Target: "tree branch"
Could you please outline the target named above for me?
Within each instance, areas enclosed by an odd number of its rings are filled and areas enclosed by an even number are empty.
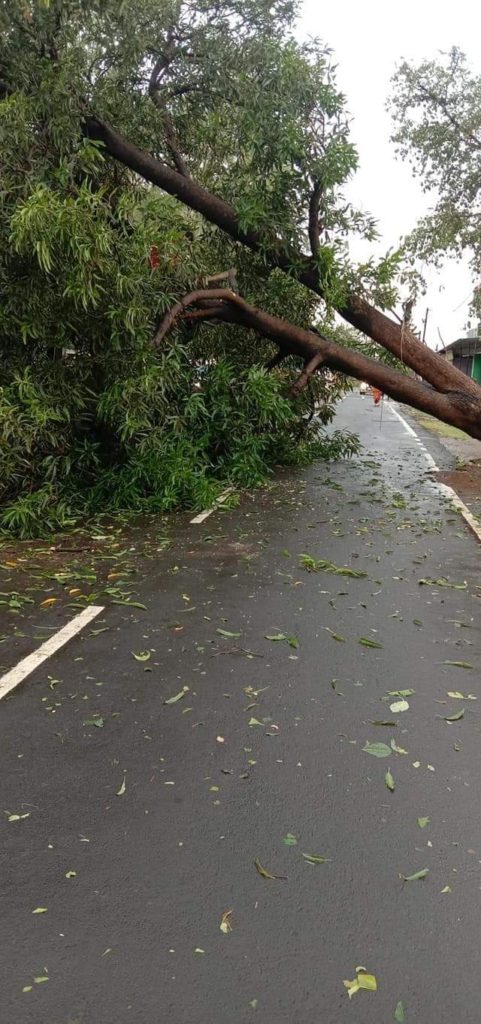
[[[325,356],[320,352],[313,356],[310,360],[306,360],[301,374],[289,390],[289,397],[296,398],[304,389],[313,373],[325,362]]]
[[[210,290],[200,289],[185,296],[165,315],[152,341],[153,346],[157,347],[178,319],[192,306],[195,310],[207,308],[219,322],[237,323],[276,343],[279,348],[278,361],[288,355],[302,356],[305,366],[291,393],[297,395],[310,377],[321,365],[369,383],[392,397],[454,425],[467,429],[472,436],[481,439],[481,389],[476,406],[461,392],[453,392],[449,395],[440,394],[419,381],[356,351],[339,345],[322,335],[301,328],[249,304],[239,295],[227,289]]]
[[[318,256],[320,248],[320,236],[321,230],[319,220],[320,201],[323,193],[323,189],[320,180],[316,179],[314,183],[313,191],[310,199],[309,210],[309,223],[308,227],[310,244],[312,256],[315,258]]]
[[[166,142],[177,172],[185,177],[189,177],[187,165],[182,154],[178,137],[173,121],[161,94],[161,81],[171,62],[171,54],[161,54],[158,58],[153,67],[150,77],[148,90],[150,98],[160,113],[163,123]]]
[[[89,137],[102,141],[107,151],[112,157],[202,215],[234,240],[243,244],[254,252],[265,251],[261,234],[251,229],[242,228],[233,207],[194,181],[177,172],[127,140],[110,125],[94,116],[86,118],[85,131]],[[417,374],[430,383],[441,393],[464,393],[467,400],[471,399],[475,408],[479,405],[481,393],[479,385],[426,346],[422,345],[411,331],[405,331],[361,296],[351,296],[338,311],[347,322],[370,337],[400,359]],[[315,260],[302,253],[289,251],[281,242],[273,242],[267,257],[271,269],[279,268],[293,276],[322,298],[324,294]]]

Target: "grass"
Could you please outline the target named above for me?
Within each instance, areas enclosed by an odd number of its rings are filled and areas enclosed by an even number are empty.
[[[411,409],[410,411],[420,425],[438,436],[442,437],[464,439],[468,439],[469,435],[455,427],[447,424],[429,415],[422,413],[417,410]]]

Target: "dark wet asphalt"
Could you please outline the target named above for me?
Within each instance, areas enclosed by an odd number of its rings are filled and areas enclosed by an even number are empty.
[[[0,1020],[6,1024],[335,1024],[390,1024],[400,1001],[409,1024],[480,1024],[479,983],[481,923],[481,665],[479,546],[434,487],[421,454],[386,407],[381,426],[369,400],[354,396],[343,402],[338,423],[359,429],[367,448],[353,461],[286,474],[267,491],[244,497],[238,509],[211,517],[201,526],[173,525],[171,548],[144,560],[137,598],[148,610],[111,606],[95,626],[109,630],[75,639],[0,705],[2,954]],[[367,579],[307,572],[298,565],[300,552],[367,572]],[[376,975],[378,992],[359,991],[350,1002],[342,979],[354,979],[357,964]],[[394,740],[406,752],[379,759],[363,751],[364,744]],[[390,711],[386,690],[415,689],[405,712]],[[442,577],[468,586],[463,590],[418,583]],[[429,867],[425,880],[402,883],[401,877]],[[278,633],[297,638],[298,647],[264,638]],[[267,880],[255,869],[255,857],[271,873],[287,879]],[[226,910],[233,930],[226,935],[218,928]],[[449,725],[442,718],[465,708],[464,718]],[[478,701],[446,697],[449,690],[474,695]],[[302,853],[329,858],[326,864],[310,864]],[[150,661],[136,661],[131,653],[149,650]],[[389,769],[396,785],[393,793],[383,783]],[[383,648],[361,646],[360,637],[376,640]],[[447,661],[469,661],[473,670],[448,665]],[[183,699],[169,705],[163,702],[185,688]],[[29,817],[10,822],[5,811]],[[101,715],[103,727],[84,724]],[[431,819],[422,830],[417,817]]]

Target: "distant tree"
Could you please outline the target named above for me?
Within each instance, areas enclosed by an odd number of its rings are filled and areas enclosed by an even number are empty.
[[[409,238],[409,246],[415,255],[439,265],[446,257],[467,254],[471,261],[475,286],[481,285],[481,76],[471,70],[464,54],[458,48],[452,48],[449,53],[441,54],[437,59],[414,64],[402,62],[393,79],[394,90],[390,103],[395,125],[393,139],[401,156],[409,160],[425,191],[433,194],[433,209],[420,223]]]

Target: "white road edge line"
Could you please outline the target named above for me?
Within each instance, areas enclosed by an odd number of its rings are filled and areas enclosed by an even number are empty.
[[[21,660],[18,664],[0,678],[0,700],[4,697],[46,660],[51,656],[104,610],[104,606],[97,606],[93,605],[84,609],[63,627],[49,638],[35,651]]]
[[[211,508],[202,512],[191,520],[190,519],[190,524],[202,524],[217,508],[217,507],[225,502],[230,494],[234,491],[234,487],[229,487],[222,493]]]
[[[432,481],[436,484],[437,489],[447,497],[462,516],[469,527],[479,541],[481,541],[481,527],[479,522],[452,487],[446,484]],[[402,424],[406,432],[415,438],[419,444],[423,454],[430,467],[437,472],[440,470],[435,461],[413,429],[392,404],[387,407],[392,411]]]

